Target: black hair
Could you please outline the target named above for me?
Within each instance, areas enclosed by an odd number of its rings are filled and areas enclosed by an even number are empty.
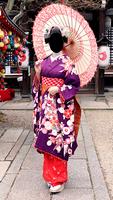
[[[52,27],[50,31],[50,33],[45,35],[45,42],[46,44],[49,43],[51,50],[56,53],[60,52],[63,48],[65,42],[66,44],[67,42],[67,37],[66,36],[62,36],[61,30],[57,27]]]

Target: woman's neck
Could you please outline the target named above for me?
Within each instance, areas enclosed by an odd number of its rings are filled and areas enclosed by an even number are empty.
[[[61,52],[56,53],[54,52],[53,51],[52,55],[54,58],[62,54],[61,53]]]
[[[51,56],[51,60],[53,61],[58,58],[58,57],[62,55],[62,52],[61,51],[57,53],[53,52]]]

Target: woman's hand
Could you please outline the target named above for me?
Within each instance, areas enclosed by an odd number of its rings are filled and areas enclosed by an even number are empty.
[[[37,61],[35,63],[35,71],[38,78],[40,77],[41,67],[40,63],[41,65],[41,60]]]
[[[49,93],[49,94],[54,95],[59,92],[59,88],[57,86],[53,86],[48,89]]]

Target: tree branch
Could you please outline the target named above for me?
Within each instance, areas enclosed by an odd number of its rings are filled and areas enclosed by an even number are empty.
[[[13,8],[15,1],[16,0],[8,0],[5,10],[8,15]]]
[[[13,22],[16,23],[17,23],[18,20],[22,17],[24,13],[24,9],[26,1],[27,0],[23,0],[20,5],[20,12],[13,18]]]

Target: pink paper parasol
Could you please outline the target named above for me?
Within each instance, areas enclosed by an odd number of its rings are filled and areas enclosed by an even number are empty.
[[[33,31],[33,43],[36,55],[38,59],[42,59],[50,55],[52,52],[48,44],[45,44],[44,37],[45,32],[46,34],[46,30],[50,30],[52,26],[57,26],[66,31],[66,33],[68,36],[68,43],[64,49],[65,53],[72,59],[75,66],[75,71],[79,74],[82,88],[85,85],[91,80],[95,73],[97,67],[98,61],[98,57],[96,40],[93,32],[89,26],[89,25],[82,15],[81,15],[76,11],[69,7],[63,4],[52,4],[48,6],[47,6],[40,11],[36,18],[34,22]]]

